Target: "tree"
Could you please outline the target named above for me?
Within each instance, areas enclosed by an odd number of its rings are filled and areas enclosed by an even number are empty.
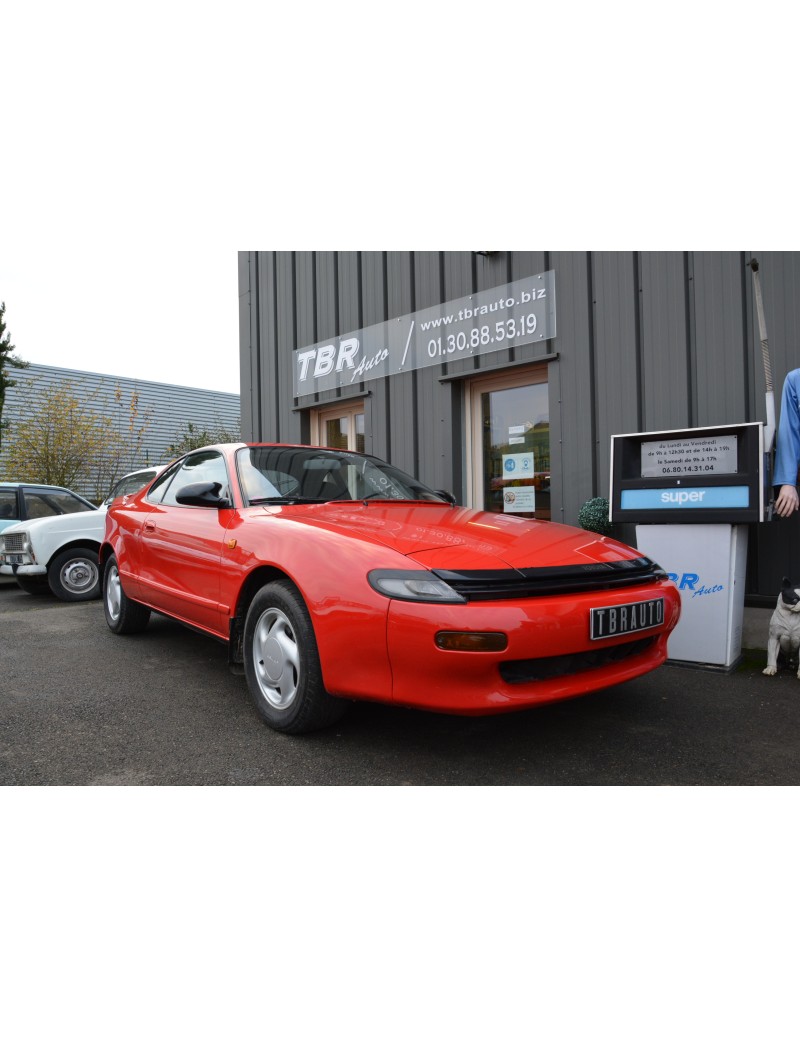
[[[7,429],[8,423],[4,421],[2,417],[5,400],[6,390],[10,387],[17,383],[8,376],[8,368],[24,369],[29,365],[18,357],[13,355],[15,348],[12,344],[6,329],[5,318],[5,304],[3,301],[0,305],[0,442],[1,444],[3,431]]]
[[[117,383],[113,395],[113,406],[103,413],[110,427],[107,449],[97,460],[93,473],[96,498],[102,499],[123,474],[142,466],[141,461],[141,450],[143,441],[152,417],[152,407],[140,413],[139,393],[132,390],[129,400],[125,401],[121,387]]]
[[[200,447],[218,443],[239,442],[241,435],[239,427],[227,428],[220,422],[208,428],[199,428],[191,422],[186,422],[185,429],[178,440],[168,446],[165,456],[168,460],[182,455]]]
[[[15,421],[4,442],[3,459],[7,477],[15,480],[50,483],[73,488],[92,487],[91,493],[97,501],[103,499],[121,475],[138,465],[137,451],[150,421],[150,412],[139,413],[138,394],[133,392],[127,406],[118,386],[114,394],[114,403],[120,413],[103,405],[102,386],[87,396],[78,396],[69,380],[45,387],[32,380],[20,384],[17,393],[23,417]]]

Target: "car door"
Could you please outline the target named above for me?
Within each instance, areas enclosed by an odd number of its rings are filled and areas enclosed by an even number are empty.
[[[235,513],[230,503],[220,508],[182,504],[177,501],[178,491],[191,484],[201,482],[219,483],[221,496],[231,503],[230,480],[224,457],[218,451],[208,450],[190,454],[170,478],[157,481],[145,500],[139,523],[139,550],[135,553],[139,599],[157,609],[215,634],[228,636],[228,608],[220,604],[220,564],[226,533]]]

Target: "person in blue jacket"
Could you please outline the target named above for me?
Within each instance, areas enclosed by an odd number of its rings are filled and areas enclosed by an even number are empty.
[[[780,488],[775,503],[775,511],[782,517],[788,517],[798,510],[800,503],[798,496],[797,483],[798,467],[800,463],[800,368],[788,372],[784,382],[776,449],[775,469],[773,476],[773,487]]]

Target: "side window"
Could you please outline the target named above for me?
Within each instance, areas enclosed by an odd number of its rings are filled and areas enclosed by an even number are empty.
[[[179,466],[174,464],[166,469],[153,484],[146,496],[147,501],[154,503],[161,502],[166,489],[178,470]]]
[[[65,490],[55,490],[47,492],[46,497],[47,503],[53,507],[56,513],[61,514],[68,514],[93,510],[87,503],[75,495]]]
[[[206,482],[215,482],[221,485],[220,495],[224,497],[230,497],[228,477],[224,459],[221,454],[213,451],[206,451],[190,455],[183,463],[167,487],[161,500],[164,505],[177,505],[176,495],[182,488],[193,483]]]
[[[18,512],[17,495],[16,490],[10,489],[0,489],[0,520],[18,520],[19,517]]]
[[[32,519],[52,516],[60,513],[49,500],[41,494],[31,492],[26,490],[24,493],[25,509],[27,518]]]

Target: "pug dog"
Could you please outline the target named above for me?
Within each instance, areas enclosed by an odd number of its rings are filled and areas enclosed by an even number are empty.
[[[778,668],[778,657],[781,650],[787,659],[797,656],[800,648],[800,595],[788,578],[782,580],[782,589],[770,621],[767,652],[768,656],[768,666],[761,672],[769,676],[775,675]],[[797,675],[800,679],[800,666]]]

